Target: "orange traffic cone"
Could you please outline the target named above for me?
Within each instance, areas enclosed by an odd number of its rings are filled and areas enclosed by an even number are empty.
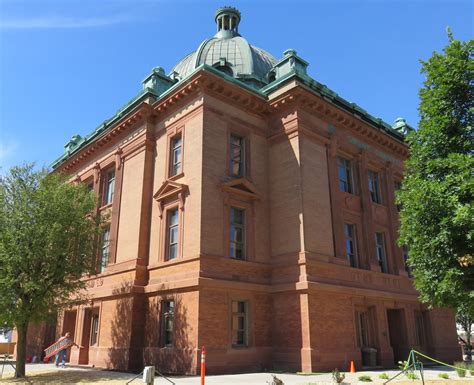
[[[353,360],[351,360],[350,363],[350,373],[356,373],[356,371],[355,364]]]

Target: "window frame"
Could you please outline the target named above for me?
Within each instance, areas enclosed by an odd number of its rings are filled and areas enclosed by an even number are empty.
[[[112,205],[114,198],[115,194],[116,174],[115,165],[104,170],[103,175],[104,175],[103,186],[102,202],[102,206]],[[113,173],[113,177],[109,178],[112,173]]]
[[[183,172],[183,135],[181,131],[170,137],[169,142],[169,158],[168,162],[169,164],[168,171],[168,178],[172,178],[182,174]],[[175,153],[179,148],[179,161],[175,163]],[[180,141],[179,146],[174,146],[174,142],[178,140]],[[175,165],[179,165],[179,169],[175,169]]]
[[[231,177],[236,178],[241,178],[247,176],[247,140],[246,136],[240,134],[235,132],[231,132],[229,136],[229,173]],[[240,156],[240,160],[238,163],[240,172],[235,174],[234,170],[234,164],[238,164],[233,160],[235,159],[233,150],[235,146],[233,142],[234,137],[240,141],[239,145],[240,151],[239,158]]]
[[[400,181],[395,181],[393,186],[394,188],[394,202],[397,212],[400,212],[402,208],[402,205],[396,203],[396,198],[397,192],[401,190],[402,186],[402,182]]]
[[[401,248],[402,250],[402,254],[404,262],[404,266],[405,270],[406,271],[409,278],[413,278],[413,273],[411,267],[409,266],[407,261],[409,257],[409,251],[407,246],[405,245],[404,244]]]
[[[415,310],[414,312],[415,324],[415,336],[416,344],[421,347],[422,346],[426,345],[427,337],[426,327],[425,322],[425,318],[423,312],[419,310]]]
[[[370,310],[367,309],[363,310],[362,309],[358,310],[356,309],[355,313],[356,325],[356,330],[357,346],[361,349],[371,346],[371,336],[370,332],[371,328],[370,315]],[[362,327],[363,324],[365,324],[365,328]],[[366,342],[366,344],[363,343]]]
[[[346,256],[349,262],[351,267],[358,268],[360,267],[357,238],[357,225],[352,223],[344,223],[343,226],[344,227],[343,231],[344,235],[345,251]],[[353,254],[353,258],[349,255],[348,248],[348,242],[352,243]],[[346,228],[351,229],[352,235],[346,232]]]
[[[160,342],[161,347],[174,347],[174,321],[176,306],[175,299],[166,299],[161,301],[161,311],[160,320],[161,324],[160,338],[161,344]],[[167,325],[168,325],[167,321],[171,318],[171,328],[169,331]],[[171,341],[168,340],[168,335],[171,335]]]
[[[368,187],[370,196],[372,203],[381,204],[383,203],[381,189],[380,173],[376,171],[370,170],[368,170]]]
[[[175,205],[168,208],[167,207],[165,221],[166,226],[165,231],[165,261],[170,261],[175,260],[179,257],[180,245],[180,211],[179,206]],[[171,245],[171,231],[175,229],[175,233],[176,241]],[[171,225],[172,213],[176,213],[176,223]],[[171,246],[175,246],[175,256],[170,257]]]
[[[385,233],[383,232],[375,232],[375,248],[377,260],[380,267],[382,273],[389,273],[388,259],[387,256],[386,244]],[[381,238],[381,243],[379,243],[379,235]],[[379,255],[379,251],[381,251],[381,256]]]
[[[94,181],[93,177],[88,177],[90,178],[85,179],[83,183],[84,183],[88,192],[91,193],[91,192],[94,193]]]
[[[355,194],[354,183],[353,170],[353,166],[352,161],[344,157],[338,156],[337,159],[338,186],[340,192],[343,192],[351,194]],[[346,180],[343,180],[342,181],[340,171],[343,170],[345,175]],[[341,183],[343,184],[344,188],[341,188]]]
[[[99,344],[99,336],[100,316],[98,310],[94,309],[92,310],[91,319],[90,338],[89,342],[90,346],[98,346]]]
[[[101,244],[98,262],[98,272],[102,274],[109,263],[110,259],[110,241],[111,229],[111,225],[110,223],[104,226],[104,231],[101,236]],[[107,250],[106,256],[104,258],[104,250]],[[108,234],[108,237],[105,237],[106,234]]]
[[[231,315],[230,318],[231,323],[230,328],[230,334],[231,332],[230,340],[232,348],[247,348],[250,346],[249,339],[249,302],[248,300],[233,299],[232,301],[231,299],[230,310]],[[234,343],[234,332],[239,333],[243,333],[242,334],[244,340],[243,343]],[[237,321],[237,326],[234,330],[234,317],[240,318],[243,317],[244,329],[239,328],[239,321]],[[239,304],[244,304],[244,312],[239,311]],[[234,304],[237,304],[237,311],[234,311]],[[237,335],[237,340],[238,338],[238,333]]]
[[[229,209],[229,242],[228,249],[229,255],[232,259],[241,260],[247,260],[246,233],[247,228],[246,217],[246,208],[238,207],[231,205]],[[240,242],[233,240],[233,234],[236,229],[240,229],[242,234],[242,241]],[[242,223],[233,222],[234,214],[234,210],[242,213]],[[242,256],[239,258],[236,254],[232,256],[232,250],[237,251],[237,247],[232,247],[233,243],[235,245],[240,244]]]

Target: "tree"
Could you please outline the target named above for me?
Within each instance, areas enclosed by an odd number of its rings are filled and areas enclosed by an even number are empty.
[[[397,198],[402,207],[399,245],[407,245],[409,249],[409,263],[414,271],[415,285],[419,292],[421,300],[436,306],[452,307],[459,315],[465,305],[474,303],[474,213],[473,198],[474,194],[473,165],[474,144],[473,129],[474,105],[474,67],[473,56],[474,40],[463,42],[454,39],[452,33],[448,31],[449,43],[442,53],[434,53],[428,61],[422,63],[422,71],[426,76],[423,88],[419,91],[420,99],[419,111],[420,115],[419,130],[411,133],[407,138],[410,149],[410,157],[406,164],[405,180]]]
[[[16,328],[18,337],[17,346],[17,376],[25,376],[26,337],[29,323],[44,321],[56,316],[58,311],[84,300],[85,296],[81,291],[85,284],[81,277],[94,271],[95,257],[100,228],[100,220],[91,215],[96,204],[95,198],[83,184],[68,183],[66,175],[48,174],[46,170],[34,171],[32,164],[24,167],[13,167],[6,176],[0,177],[0,323]]]
[[[472,334],[471,330],[474,323],[474,301],[466,301],[465,303],[459,304],[456,310],[456,321],[462,328],[465,333],[465,338],[460,338],[464,345],[464,353],[467,357],[467,360],[471,361],[472,347]]]

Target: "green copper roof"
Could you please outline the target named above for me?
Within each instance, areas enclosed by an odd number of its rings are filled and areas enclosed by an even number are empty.
[[[229,75],[248,83],[257,88],[268,83],[267,75],[277,61],[273,56],[264,50],[249,44],[249,42],[239,34],[238,29],[241,17],[240,13],[237,9],[230,7],[224,7],[217,10],[215,18],[217,26],[217,32],[214,37],[204,40],[197,49],[197,50],[185,56],[181,61],[176,64],[171,73],[182,79],[186,77],[202,64],[212,66]]]
[[[148,98],[152,97],[156,100],[162,99],[179,87],[197,72],[203,70],[214,74],[264,99],[268,99],[268,95],[289,81],[296,80],[331,103],[352,114],[358,115],[361,119],[401,141],[413,128],[407,124],[403,118],[398,118],[393,126],[372,115],[355,103],[349,102],[330,89],[325,85],[318,82],[307,74],[308,63],[298,56],[295,50],[289,49],[285,51],[282,59],[278,61],[271,55],[265,51],[250,44],[237,32],[241,16],[239,11],[231,7],[224,7],[217,10],[216,14],[217,32],[213,38],[205,40],[196,51],[188,55],[176,65],[168,77],[161,67],[155,67],[152,71],[143,81],[143,89],[132,99],[117,111],[115,115],[101,124],[90,134],[84,137],[75,134],[65,146],[65,153],[50,165],[55,169],[63,162],[82,148],[103,135],[115,123],[122,117]]]
[[[144,89],[138,93],[135,97],[117,111],[115,115],[98,126],[96,128],[92,133],[81,138],[80,135],[74,135],[70,141],[65,146],[65,153],[50,164],[53,169],[58,167],[63,162],[86,145],[98,138],[107,131],[119,119],[149,97],[154,97],[155,99],[158,95],[151,89]],[[81,139],[77,139],[78,136]]]

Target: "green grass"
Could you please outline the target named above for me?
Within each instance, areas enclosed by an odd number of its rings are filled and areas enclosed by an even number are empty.
[[[446,373],[440,373],[439,372],[438,377],[444,379],[449,379],[449,375]]]
[[[406,375],[408,379],[415,380],[419,379],[419,377],[417,375],[414,371],[409,371],[405,373],[407,374]]]
[[[382,373],[378,376],[380,380],[381,379],[389,379],[389,378],[388,374],[384,372],[385,373]]]
[[[466,363],[462,362],[454,362],[454,366],[458,367],[455,369],[458,375],[458,376],[462,378],[466,376],[467,368],[467,367]]]
[[[364,382],[372,382],[372,380],[370,376],[368,375],[362,375],[358,377],[358,380]]]

